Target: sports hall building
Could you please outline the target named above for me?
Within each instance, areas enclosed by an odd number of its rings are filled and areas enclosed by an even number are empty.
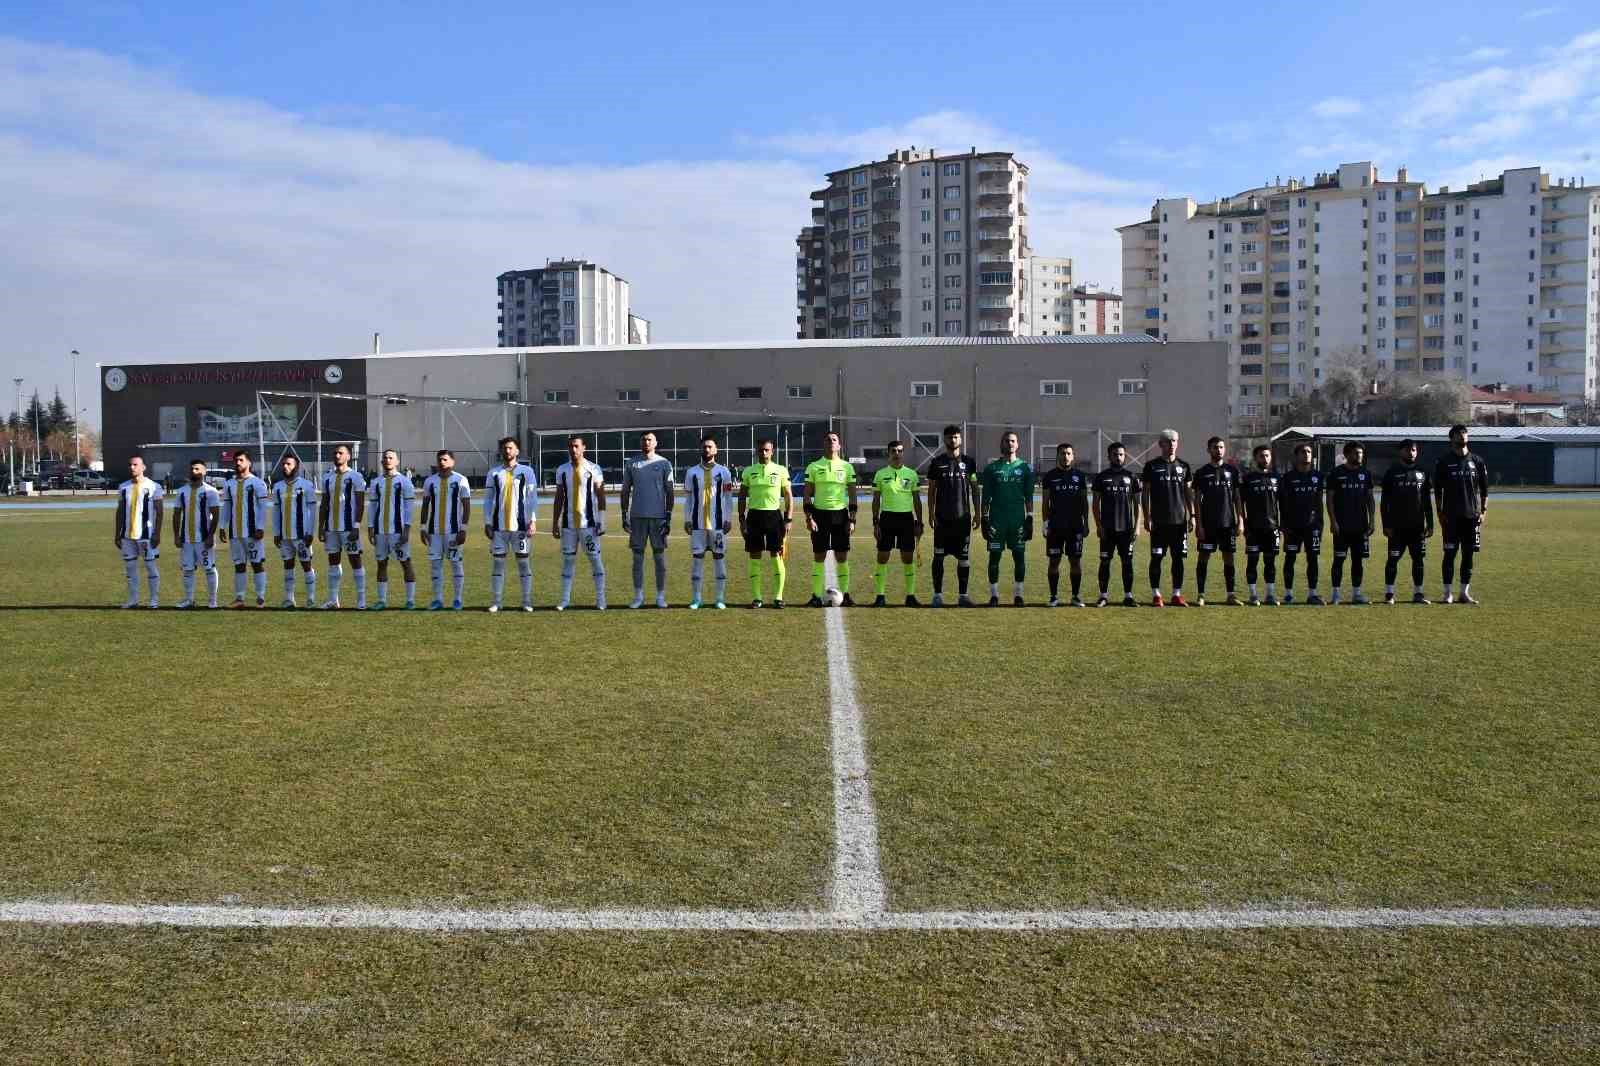
[[[382,448],[398,449],[403,467],[425,473],[440,446],[455,451],[461,471],[479,475],[491,464],[497,438],[517,435],[528,459],[549,477],[574,430],[589,436],[590,456],[611,471],[645,428],[657,430],[665,452],[680,465],[693,461],[702,431],[717,435],[727,461],[743,465],[762,435],[779,440],[779,460],[796,467],[814,457],[828,428],[842,433],[847,455],[874,465],[888,439],[902,438],[919,466],[938,448],[940,427],[951,422],[966,426],[968,449],[981,458],[994,456],[1002,429],[1014,426],[1037,465],[1053,462],[1056,442],[1071,439],[1084,466],[1096,468],[1110,439],[1125,439],[1136,459],[1153,448],[1154,434],[1170,425],[1185,437],[1184,454],[1201,455],[1204,438],[1227,425],[1226,347],[1212,342],[1161,342],[1139,335],[788,341],[783,343],[455,349],[278,361],[168,364],[127,362],[100,364],[106,459],[114,472],[134,449],[143,449],[156,477],[179,476],[192,454],[219,465],[232,448],[249,444],[273,460],[290,448],[308,464],[327,459],[338,442],[351,444],[363,469],[375,468]]]

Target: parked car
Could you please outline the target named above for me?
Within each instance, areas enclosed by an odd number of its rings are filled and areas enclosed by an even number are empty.
[[[110,482],[104,473],[91,470],[78,470],[73,473],[71,479],[72,487],[78,489],[106,489],[110,487]]]

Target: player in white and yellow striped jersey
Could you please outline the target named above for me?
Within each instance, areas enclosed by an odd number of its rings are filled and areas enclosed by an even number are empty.
[[[122,556],[128,588],[128,600],[122,605],[126,609],[140,606],[139,561],[143,560],[148,586],[148,607],[159,607],[160,575],[158,565],[164,494],[161,485],[145,476],[145,462],[141,453],[135,452],[129,459],[130,478],[119,486],[114,542]]]
[[[279,477],[274,486],[274,541],[284,565],[284,608],[295,608],[295,565],[298,560],[304,574],[308,606],[316,606],[317,575],[313,566],[314,536],[317,525],[317,498],[315,485],[301,474],[298,456],[288,452],[281,459]]]
[[[572,435],[568,443],[569,460],[557,468],[555,479],[554,525],[553,534],[559,540],[563,557],[561,594],[555,609],[564,610],[569,606],[577,553],[580,547],[588,557],[596,589],[596,608],[606,610],[605,572],[599,541],[605,530],[605,496],[603,474],[600,467],[584,458],[585,444],[580,436]]]
[[[463,609],[465,571],[463,550],[470,516],[472,490],[467,477],[454,471],[455,457],[447,448],[436,452],[437,472],[425,479],[422,490],[422,525],[430,559],[433,596],[429,610],[442,610],[444,606],[443,564],[449,561],[454,587],[453,610]]]
[[[369,504],[368,523],[375,556],[378,563],[376,610],[386,610],[388,595],[388,562],[391,555],[401,563],[405,582],[405,609],[415,609],[415,591],[416,581],[409,543],[415,488],[409,476],[398,469],[398,453],[393,449],[386,449],[381,456],[382,470],[368,485]]]
[[[360,473],[351,467],[352,451],[347,445],[339,444],[333,451],[334,466],[320,478],[319,529],[328,557],[328,598],[322,605],[324,609],[337,609],[340,605],[340,591],[342,579],[341,555],[349,555],[357,596],[357,610],[366,609],[366,586],[360,532],[364,510],[366,482]]]
[[[727,573],[725,558],[726,536],[732,525],[731,495],[734,491],[735,481],[729,468],[717,462],[718,445],[712,436],[708,435],[701,439],[701,461],[686,472],[684,478],[686,519],[684,527],[690,538],[692,595],[689,607],[697,610],[702,604],[704,557],[708,552],[713,556],[716,587],[714,606],[724,610]]]
[[[217,490],[205,481],[207,462],[198,456],[189,463],[189,480],[174,493],[173,524],[174,543],[179,547],[184,596],[174,607],[184,609],[194,606],[197,570],[205,572],[210,608],[217,608],[219,578],[214,559],[214,539],[220,523],[221,497]]]
[[[264,608],[267,583],[265,571],[265,537],[267,521],[267,508],[271,493],[265,482],[253,473],[250,452],[245,448],[238,448],[232,457],[236,476],[227,482],[223,491],[221,539],[230,545],[230,554],[235,570],[235,596],[232,607],[244,608],[246,585],[245,569],[248,565],[252,573],[257,608]]]
[[[532,468],[519,462],[520,447],[515,438],[507,436],[498,442],[500,464],[491,469],[485,479],[484,531],[491,544],[491,603],[488,609],[491,614],[500,611],[507,553],[514,554],[521,579],[523,611],[532,611],[531,539],[536,529],[537,478]]]

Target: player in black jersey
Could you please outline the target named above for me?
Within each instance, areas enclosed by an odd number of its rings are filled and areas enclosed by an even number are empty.
[[[932,567],[933,594],[931,606],[943,606],[942,594],[946,554],[956,557],[960,607],[974,606],[968,595],[970,572],[970,535],[979,522],[976,494],[978,467],[974,459],[961,451],[962,435],[960,428],[954,424],[943,427],[944,450],[930,461],[927,471],[928,513],[933,524],[934,548]]]
[[[1272,465],[1271,448],[1265,444],[1258,444],[1253,450],[1253,466],[1242,478],[1241,490],[1246,557],[1246,579],[1249,590],[1249,606],[1257,606],[1262,603],[1257,594],[1258,564],[1265,559],[1266,606],[1277,606],[1276,587],[1276,565],[1281,525],[1281,477]]]
[[[1224,556],[1224,575],[1228,606],[1243,606],[1235,591],[1235,553],[1242,509],[1240,497],[1241,472],[1226,459],[1227,445],[1222,437],[1214,436],[1207,441],[1209,462],[1194,472],[1193,491],[1195,506],[1196,539],[1199,555],[1196,571],[1196,606],[1203,606],[1210,556],[1219,549]]]
[[[1411,603],[1422,605],[1429,604],[1424,592],[1426,542],[1433,535],[1434,517],[1431,480],[1426,472],[1416,465],[1419,449],[1414,441],[1407,439],[1399,445],[1399,460],[1384,474],[1380,508],[1382,529],[1387,543],[1384,604],[1395,604],[1395,583],[1400,559],[1409,551],[1411,555],[1414,591]]]
[[[1480,457],[1468,450],[1468,428],[1458,424],[1450,429],[1451,452],[1436,464],[1433,479],[1443,543],[1443,580],[1445,589],[1443,602],[1476,605],[1470,590],[1474,555],[1481,547],[1481,528],[1487,511],[1488,473],[1486,465]],[[1460,593],[1453,596],[1450,590],[1458,549],[1461,555]]]
[[[1058,591],[1060,562],[1063,555],[1068,558],[1072,593],[1070,603],[1072,607],[1085,607],[1081,594],[1083,548],[1088,529],[1090,483],[1088,477],[1075,467],[1075,450],[1069,442],[1057,445],[1057,464],[1041,478],[1043,518],[1046,534],[1050,607],[1059,607]]]
[[[1373,531],[1374,499],[1373,479],[1364,464],[1364,445],[1351,440],[1344,447],[1345,462],[1327,475],[1326,486],[1329,520],[1334,543],[1331,605],[1339,604],[1344,561],[1347,556],[1351,559],[1352,605],[1364,605],[1369,602],[1362,591],[1364,561],[1369,551],[1369,538]]]
[[[1146,531],[1152,535],[1149,574],[1152,591],[1151,607],[1166,607],[1160,592],[1161,561],[1164,555],[1172,559],[1173,607],[1187,607],[1182,595],[1184,563],[1188,550],[1188,534],[1194,523],[1194,503],[1191,466],[1177,457],[1179,435],[1176,430],[1166,429],[1160,433],[1159,444],[1162,455],[1146,463],[1142,471],[1144,523]]]
[[[1318,564],[1323,528],[1324,494],[1324,475],[1313,467],[1313,448],[1308,442],[1295,446],[1293,468],[1283,475],[1280,487],[1280,502],[1285,559],[1284,574],[1285,592],[1282,603],[1292,605],[1296,557],[1304,549],[1307,565],[1308,605],[1322,605],[1323,601],[1318,592]]]
[[[1096,607],[1107,607],[1112,553],[1120,555],[1124,592],[1123,607],[1135,607],[1136,602],[1132,592],[1134,581],[1133,544],[1138,535],[1138,515],[1140,500],[1139,478],[1125,465],[1127,452],[1123,443],[1119,441],[1109,445],[1107,454],[1110,465],[1096,474],[1092,480],[1093,500],[1092,513],[1099,546],[1100,560],[1098,574],[1099,596]]]

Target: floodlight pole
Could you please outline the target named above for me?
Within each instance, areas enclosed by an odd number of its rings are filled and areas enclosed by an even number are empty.
[[[81,452],[81,437],[80,428],[77,424],[80,412],[79,407],[77,361],[80,354],[78,350],[74,349],[70,353],[72,360],[74,425],[75,433],[75,467],[82,467]]]

